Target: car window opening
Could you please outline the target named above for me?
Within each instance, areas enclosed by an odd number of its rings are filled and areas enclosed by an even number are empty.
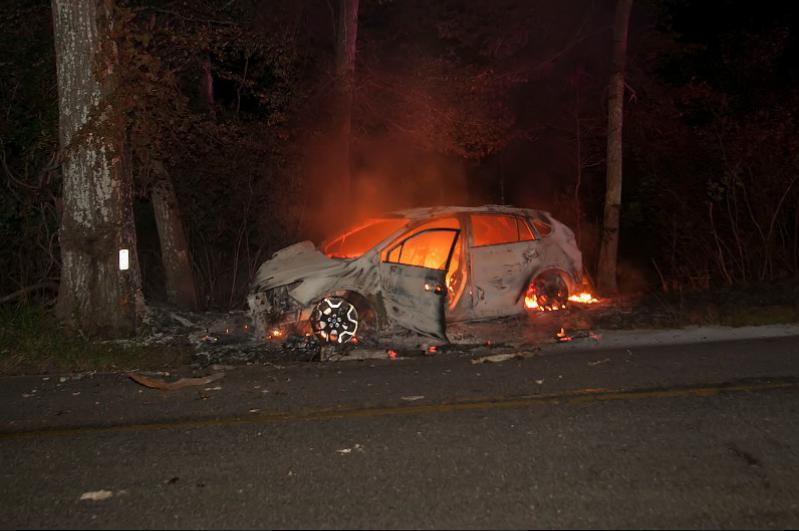
[[[533,218],[533,224],[538,232],[542,238],[548,236],[552,232],[552,228],[550,224],[546,222],[539,218]]]
[[[455,240],[460,232],[454,229],[429,229],[410,236],[389,251],[386,261],[406,265],[416,266],[431,269],[444,270],[447,266],[447,262]]]
[[[409,220],[405,218],[378,218],[370,219],[352,228],[328,242],[323,244],[321,248],[323,253],[332,258],[352,259],[358,258],[407,224]]]
[[[431,221],[418,226],[402,235],[394,245],[389,245],[383,261],[394,263],[398,263],[442,270],[446,267],[446,259],[450,259],[445,278],[448,295],[448,305],[451,309],[457,304],[464,290],[466,283],[466,270],[463,258],[463,237],[461,224],[457,218],[449,217]],[[438,234],[434,236],[428,236],[418,242],[414,242],[414,238],[422,233],[429,234]],[[458,234],[455,238],[453,247],[453,234]],[[452,248],[451,258],[448,254]],[[428,248],[423,250],[424,245]]]
[[[529,226],[522,218],[515,216],[491,214],[471,214],[473,244],[475,247],[493,245],[498,245],[523,241],[531,241],[535,239]]]

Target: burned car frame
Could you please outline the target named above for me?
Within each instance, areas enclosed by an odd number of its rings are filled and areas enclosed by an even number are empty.
[[[526,308],[555,309],[565,307],[569,296],[582,281],[582,258],[572,231],[545,211],[505,206],[488,205],[480,207],[436,207],[405,210],[370,219],[324,242],[317,249],[311,241],[300,242],[277,252],[259,268],[251,286],[248,302],[256,332],[264,337],[283,335],[288,327],[296,332],[313,333],[321,340],[338,343],[356,342],[359,335],[398,326],[446,342],[446,323],[494,318],[525,312]]]

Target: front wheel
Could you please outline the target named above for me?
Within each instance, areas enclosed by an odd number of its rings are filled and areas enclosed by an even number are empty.
[[[359,326],[359,317],[356,307],[349,301],[341,297],[330,296],[323,299],[317,304],[310,316],[310,321],[314,334],[323,342],[342,344],[348,343],[354,338]]]

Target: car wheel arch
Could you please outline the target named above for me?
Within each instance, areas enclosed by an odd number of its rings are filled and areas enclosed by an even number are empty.
[[[382,322],[381,317],[385,312],[381,312],[380,298],[374,297],[370,297],[355,289],[337,288],[325,292],[316,299],[313,306],[327,297],[341,297],[354,305],[360,317],[367,320],[372,319],[376,323]]]
[[[575,293],[576,281],[570,273],[560,268],[554,267],[550,267],[533,271],[529,276],[517,298],[517,303],[523,300],[531,283],[532,283],[537,279],[546,275],[550,275],[552,274],[560,276],[565,283],[569,294]]]

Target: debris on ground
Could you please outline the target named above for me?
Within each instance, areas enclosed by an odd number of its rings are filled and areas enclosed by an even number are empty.
[[[536,356],[536,352],[515,352],[513,353],[506,353],[483,356],[471,359],[471,364],[492,363],[498,363],[514,359],[518,359],[518,360],[530,358]]]
[[[291,328],[273,330],[267,338],[255,334],[249,312],[238,310],[223,312],[190,312],[165,305],[151,304],[147,309],[144,331],[139,338],[118,341],[125,344],[191,347],[190,362],[195,371],[221,372],[235,366],[258,364],[280,367],[282,363],[318,361],[324,362],[372,359],[398,360],[402,358],[427,357],[453,353],[470,356],[500,356],[473,360],[472,363],[493,363],[528,357],[517,354],[527,351],[530,347],[552,341],[552,329],[561,328],[562,336],[556,336],[558,343],[587,338],[599,341],[602,337],[590,330],[597,326],[595,316],[615,315],[627,309],[621,305],[602,303],[586,306],[575,304],[557,312],[540,312],[478,322],[452,323],[447,327],[448,344],[435,344],[428,338],[403,330],[383,330],[378,338],[372,334],[357,337],[357,341],[342,345],[323,345],[316,336]]]
[[[611,361],[609,358],[605,358],[605,359],[589,362],[588,363],[589,366],[596,366],[602,364],[607,363]]]
[[[592,330],[574,330],[573,332],[567,333],[562,326],[560,330],[555,333],[555,337],[558,342],[570,342],[576,339],[582,339],[589,338],[599,342],[602,336],[593,332]]]
[[[85,500],[94,501],[101,501],[113,497],[113,492],[108,490],[99,490],[97,491],[91,491],[83,493],[80,498],[81,501]]]
[[[363,446],[359,444],[355,444],[352,448],[345,448],[337,450],[335,451],[338,453],[343,455],[350,454],[354,451],[363,452]]]
[[[195,378],[180,378],[178,381],[168,382],[162,379],[154,378],[145,376],[139,373],[131,372],[127,375],[134,381],[146,387],[162,390],[174,390],[192,386],[197,386],[206,385],[224,377],[224,372],[215,373],[205,377]]]
[[[405,396],[401,397],[401,400],[408,401],[416,401],[421,400],[425,398],[423,395],[414,395],[412,396]]]

